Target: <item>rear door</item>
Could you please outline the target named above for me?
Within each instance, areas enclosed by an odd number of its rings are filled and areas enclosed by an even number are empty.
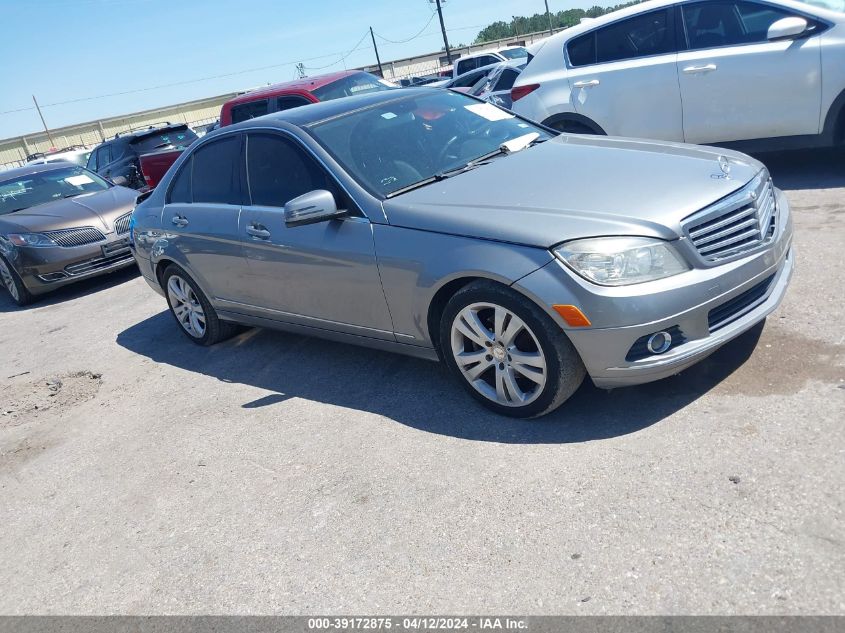
[[[683,104],[685,141],[695,143],[705,143],[819,133],[821,96],[820,39],[818,35],[795,40],[767,41],[768,27],[784,17],[806,17],[784,8],[757,2],[725,0],[709,0],[680,5],[689,50],[679,53],[677,63]],[[812,30],[820,27],[809,20]]]
[[[206,292],[215,300],[243,301],[247,290],[246,267],[239,232],[243,171],[242,134],[231,134],[202,145],[180,168],[170,187],[162,213],[161,225],[168,233],[168,238],[175,246],[187,264],[190,273],[196,277]]]
[[[354,204],[324,169],[298,142],[279,134],[250,132],[247,136],[247,179],[252,205],[244,208],[242,237],[250,276],[249,303],[263,312],[261,316],[292,323],[372,337],[393,340],[392,325],[377,266],[370,220],[354,210]],[[294,198],[319,188],[333,192],[338,208],[350,208],[350,217],[302,226],[286,227],[284,220],[284,204]]]
[[[676,58],[675,9],[668,7],[620,20],[573,39],[567,45],[571,100],[576,112],[596,122],[607,134],[678,141],[683,140],[682,108],[678,84]]]

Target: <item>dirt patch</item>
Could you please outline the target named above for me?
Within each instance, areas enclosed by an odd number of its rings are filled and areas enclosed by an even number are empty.
[[[0,428],[6,428],[23,424],[49,412],[60,414],[71,407],[94,398],[98,392],[102,383],[102,375],[96,372],[81,371],[33,381],[9,384],[0,391]]]
[[[801,390],[810,381],[818,381],[830,385],[834,396],[839,397],[844,394],[840,389],[845,383],[845,346],[816,340],[774,325],[769,327],[746,362],[717,386],[715,391],[733,394],[756,396],[772,394],[794,394]]]

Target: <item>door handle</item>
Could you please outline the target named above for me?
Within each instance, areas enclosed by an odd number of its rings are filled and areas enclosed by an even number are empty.
[[[261,239],[269,239],[271,234],[269,230],[261,228],[254,226],[250,226],[246,228],[246,233],[253,237]]]
[[[713,63],[700,66],[689,66],[684,68],[683,72],[687,74],[695,74],[711,72],[717,70],[717,66]]]
[[[182,216],[177,215],[172,218],[172,224],[178,227],[184,227],[188,225],[188,219]]]
[[[600,84],[600,80],[596,79],[591,80],[577,81],[572,85],[576,88],[587,88],[597,86]]]

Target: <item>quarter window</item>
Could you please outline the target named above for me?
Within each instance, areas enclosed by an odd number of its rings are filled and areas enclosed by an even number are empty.
[[[187,161],[183,164],[174,180],[168,195],[167,203],[191,203],[192,199],[191,194],[191,181],[193,161],[193,157],[189,157]]]
[[[97,160],[98,165],[98,169],[101,169],[107,165],[112,162],[111,153],[111,146],[107,145],[100,148],[99,153]]]
[[[200,202],[224,204],[240,204],[240,173],[241,145],[239,136],[228,136],[223,139],[204,145],[195,152],[192,157],[193,163],[191,185],[191,198],[194,203]]]
[[[277,110],[280,111],[286,110],[310,104],[311,102],[304,98],[299,96],[283,96],[278,98],[277,99]]]
[[[570,64],[571,66],[575,67],[593,64],[596,62],[595,31],[573,39],[567,46]]]
[[[232,117],[232,123],[237,123],[268,114],[268,99],[259,100],[233,106],[231,111]]]
[[[699,49],[755,43],[767,41],[769,27],[777,21],[795,14],[774,7],[750,2],[716,1],[684,5],[682,9],[690,49]]]
[[[304,151],[291,142],[278,136],[262,134],[248,135],[247,148],[247,172],[252,204],[260,206],[282,207],[291,200],[308,192],[319,189],[328,189],[334,194],[339,206],[342,204],[336,190],[326,174]]]

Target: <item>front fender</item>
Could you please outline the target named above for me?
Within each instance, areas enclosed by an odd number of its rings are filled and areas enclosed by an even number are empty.
[[[398,340],[404,343],[430,347],[435,345],[428,324],[428,313],[437,292],[456,280],[484,278],[509,285],[546,264],[554,257],[545,249],[386,225],[373,225],[374,241],[382,283]]]

